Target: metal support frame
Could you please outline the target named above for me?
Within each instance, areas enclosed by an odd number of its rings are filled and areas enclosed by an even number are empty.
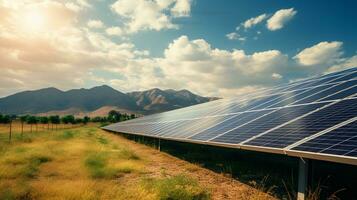
[[[159,141],[158,150],[161,151],[161,139],[159,137],[159,140],[158,143]]]
[[[308,184],[308,174],[309,164],[309,160],[307,159],[300,158],[299,163],[298,181],[297,200],[305,200],[306,198],[306,192]]]

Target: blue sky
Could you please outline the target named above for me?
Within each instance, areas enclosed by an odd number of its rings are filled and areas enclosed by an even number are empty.
[[[256,0],[149,0],[92,0],[49,0],[45,1],[29,0],[0,0],[0,51],[3,55],[0,58],[3,74],[0,80],[0,97],[19,91],[53,86],[64,90],[79,87],[89,87],[106,84],[122,91],[143,90],[155,87],[191,90],[202,95],[230,96],[310,76],[357,66],[357,14],[355,10],[357,2],[352,0],[308,1],[278,0],[274,1]]]
[[[222,49],[231,49],[236,48],[243,49],[249,53],[272,49],[277,49],[293,55],[305,47],[313,45],[321,41],[342,41],[344,45],[345,54],[350,56],[356,54],[357,34],[357,14],[355,9],[357,6],[357,2],[352,0],[341,1],[335,0],[330,1],[318,0],[311,1],[307,0],[294,1],[278,0],[274,1],[254,0],[225,0],[224,3],[216,0],[197,0],[192,2],[192,9],[190,17],[172,20],[176,23],[180,25],[180,29],[157,31],[145,31],[135,34],[129,37],[138,48],[149,49],[152,55],[157,56],[162,56],[164,50],[170,42],[182,35],[186,35],[193,39],[203,38],[215,47]],[[285,8],[294,8],[297,12],[296,16],[281,30],[272,32],[266,29],[264,23],[258,25],[251,30],[240,32],[248,38],[246,42],[234,41],[229,41],[224,35],[234,31],[237,26],[248,19],[264,13],[272,14],[278,10]],[[121,24],[120,20],[110,10],[106,5],[99,1],[97,5],[101,8],[97,10],[96,16],[106,22],[114,25]],[[262,31],[261,35],[257,35],[257,31]],[[92,14],[89,12],[85,19]],[[257,40],[252,39],[256,36],[258,36]]]

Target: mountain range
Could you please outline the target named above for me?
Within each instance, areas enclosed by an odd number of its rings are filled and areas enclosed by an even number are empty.
[[[187,90],[162,90],[155,88],[150,90],[125,93],[116,90],[106,85],[85,89],[75,89],[64,91],[52,87],[31,91],[20,92],[0,99],[0,113],[7,114],[33,114],[44,115],[55,114],[62,115],[71,114],[79,116],[89,115],[90,116],[101,116],[105,115],[111,110],[117,110],[123,112],[130,113],[143,114],[143,115],[161,112],[184,107],[206,102],[218,99],[213,97],[204,97],[194,94]]]

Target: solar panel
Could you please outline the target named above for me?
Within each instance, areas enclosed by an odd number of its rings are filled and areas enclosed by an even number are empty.
[[[357,110],[357,99],[347,99],[330,105],[304,117],[296,120],[283,126],[279,128],[269,132],[244,144],[248,145],[270,147],[279,148],[283,148],[294,143],[311,135],[319,132],[356,116]]]
[[[326,97],[338,93],[342,90],[349,88],[356,85],[357,84],[357,80],[351,80],[353,81],[349,81],[341,83],[330,88],[319,92],[314,94],[314,95],[306,97],[301,100],[294,103],[295,104],[301,104],[310,103]]]
[[[247,149],[251,150],[285,154],[296,156],[307,156],[307,154],[313,154],[320,159],[333,160],[337,162],[347,162],[345,159],[340,160],[341,156],[348,158],[348,163],[357,163],[357,131],[356,127],[357,105],[357,67],[346,70],[314,77],[291,83],[281,85],[268,89],[262,89],[254,93],[240,95],[234,98],[223,99],[139,118],[110,125],[103,128],[110,131],[189,142],[200,142],[207,144]]]
[[[257,135],[287,122],[305,114],[315,110],[327,104],[325,103],[316,103],[318,104],[299,105],[301,106],[286,107],[279,109],[249,123],[245,125],[240,127],[236,127],[236,128],[214,139],[211,141],[237,144]]]
[[[222,133],[224,133],[242,125],[250,121],[258,118],[270,112],[273,112],[270,110],[261,110],[263,111],[247,112],[243,113],[233,116],[235,117],[230,118],[223,122],[216,125],[205,130],[190,138],[192,139],[201,140],[209,140],[213,138]]]
[[[357,121],[353,121],[353,122],[328,132],[322,135],[308,141],[296,147],[292,148],[294,150],[320,153],[338,155],[353,156],[357,149]]]

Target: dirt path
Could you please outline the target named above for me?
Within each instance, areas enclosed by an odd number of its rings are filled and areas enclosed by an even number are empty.
[[[231,178],[226,177],[222,174],[218,174],[212,171],[179,159],[168,154],[142,144],[136,143],[121,136],[109,133],[108,136],[111,140],[130,146],[131,149],[144,157],[148,162],[145,169],[149,175],[153,177],[172,176],[180,174],[185,174],[194,178],[197,179],[200,184],[210,189],[212,199],[275,199],[275,198],[265,193],[263,193],[252,187]]]

